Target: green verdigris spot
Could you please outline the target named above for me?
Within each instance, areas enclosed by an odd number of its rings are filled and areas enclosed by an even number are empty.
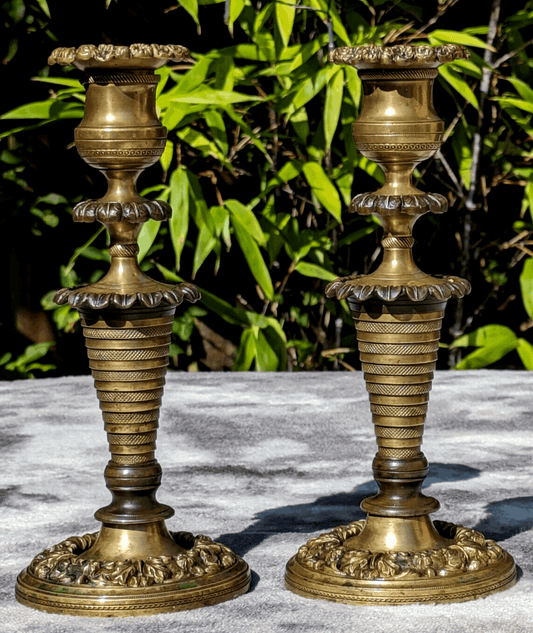
[[[193,588],[198,586],[196,582],[190,582],[186,583],[183,583],[179,585],[179,589],[184,589]]]

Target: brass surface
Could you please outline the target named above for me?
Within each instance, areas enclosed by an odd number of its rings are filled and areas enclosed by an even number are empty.
[[[373,461],[373,472],[380,491],[360,504],[368,517],[309,540],[287,564],[285,582],[288,589],[306,597],[365,605],[453,602],[471,600],[510,587],[517,581],[513,558],[495,543],[474,530],[441,521],[432,522],[429,515],[439,509],[439,501],[420,492],[428,470],[428,461],[420,449],[439,346],[440,330],[447,300],[470,292],[468,281],[452,276],[430,276],[421,271],[414,262],[412,229],[417,218],[428,212],[441,213],[447,210],[446,198],[437,194],[426,194],[412,185],[412,174],[418,163],[431,157],[442,143],[443,126],[432,105],[432,88],[439,64],[469,55],[461,46],[448,45],[439,47],[411,46],[341,48],[330,52],[330,62],[349,64],[357,68],[363,85],[363,103],[359,119],[353,124],[353,135],[359,152],[380,165],[386,177],[383,186],[376,192],[356,195],[349,208],[353,212],[378,215],[383,227],[383,260],[375,272],[367,275],[353,275],[332,281],[326,288],[326,296],[347,299],[353,316],[378,449]]]
[[[109,231],[111,263],[107,276],[92,285],[61,289],[54,299],[59,305],[68,303],[79,311],[87,348],[87,352],[107,435],[111,457],[103,475],[112,496],[111,503],[94,514],[102,524],[101,532],[72,537],[39,553],[17,579],[16,596],[21,603],[45,611],[87,616],[133,616],[195,608],[228,600],[249,590],[251,576],[248,565],[225,546],[202,535],[195,537],[187,532],[169,533],[164,520],[173,516],[173,508],[158,502],[155,495],[161,481],[162,470],[154,455],[175,308],[185,300],[193,302],[201,297],[195,286],[185,283],[175,286],[154,281],[142,273],[137,262],[137,237],[143,223],[152,218],[163,222],[173,213],[168,203],[143,199],[136,191],[136,181],[140,173],[158,160],[165,146],[166,130],[160,123],[155,108],[155,90],[158,78],[153,71],[168,60],[190,60],[184,47],[135,44],[129,47],[83,46],[77,49],[55,49],[48,63],[73,64],[88,73],[85,117],[75,132],[77,150],[87,163],[103,172],[109,187],[101,199],[82,202],[73,209],[73,221],[103,223]]]

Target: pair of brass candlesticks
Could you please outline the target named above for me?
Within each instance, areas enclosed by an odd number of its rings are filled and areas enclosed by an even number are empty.
[[[201,297],[193,285],[171,286],[153,281],[140,272],[137,261],[139,230],[146,219],[167,220],[172,212],[168,204],[139,197],[135,183],[142,170],[156,162],[164,149],[166,134],[155,112],[156,69],[169,61],[189,60],[188,51],[181,46],[130,45],[55,49],[48,63],[72,64],[87,73],[86,115],[76,131],[76,148],[84,160],[104,173],[109,187],[103,198],[78,204],[73,212],[75,222],[101,221],[110,233],[111,266],[107,275],[95,284],[58,291],[55,302],[78,308],[111,453],[104,475],[113,501],[94,515],[102,524],[101,532],[68,539],[40,553],[17,578],[16,596],[21,603],[50,612],[99,616],[131,616],[194,608],[227,600],[249,590],[250,567],[227,547],[204,536],[168,532],[164,522],[174,511],[154,498],[162,476],[154,452],[174,311],[183,300],[194,302]],[[455,277],[431,277],[418,270],[412,258],[412,226],[424,212],[446,212],[447,201],[437,194],[425,194],[411,184],[411,174],[418,163],[430,157],[442,144],[443,125],[432,107],[432,86],[440,64],[469,55],[461,46],[397,46],[340,48],[329,54],[332,62],[349,64],[357,68],[364,87],[363,109],[353,131],[359,151],[382,166],[386,182],[378,192],[355,196],[350,209],[363,214],[375,213],[383,224],[384,261],[373,274],[340,278],[327,286],[327,295],[347,299],[353,313],[378,446],[373,468],[380,492],[361,503],[368,517],[309,540],[287,564],[286,587],[303,596],[357,604],[396,604],[471,600],[512,586],[517,576],[513,559],[495,543],[474,530],[429,519],[439,507],[438,502],[420,492],[429,467],[420,447],[446,303],[451,296],[461,297],[470,290],[468,282]]]

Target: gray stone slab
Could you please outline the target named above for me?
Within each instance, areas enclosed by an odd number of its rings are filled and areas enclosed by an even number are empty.
[[[1,537],[0,612],[2,632],[36,633],[168,631],[248,633],[361,630],[377,633],[404,631],[429,633],[476,632],[520,633],[533,632],[533,504],[531,455],[533,451],[533,372],[436,372],[423,448],[431,464],[427,492],[440,499],[442,509],[433,517],[474,527],[497,539],[516,558],[521,578],[514,588],[479,601],[438,606],[358,607],[305,599],[283,589],[284,564],[308,538],[362,516],[359,501],[376,489],[370,470],[375,445],[366,392],[361,373],[171,373],[168,377],[158,439],[158,458],[165,472],[158,499],[175,507],[176,516],[168,522],[170,529],[204,533],[227,544],[246,559],[254,572],[252,591],[236,600],[200,610],[132,619],[88,619],[42,613],[19,605],[14,598],[15,576],[39,551],[69,536],[99,529],[92,513],[110,500],[101,475],[108,459],[106,439],[91,377],[73,377],[0,383],[0,442],[3,450],[0,474]]]

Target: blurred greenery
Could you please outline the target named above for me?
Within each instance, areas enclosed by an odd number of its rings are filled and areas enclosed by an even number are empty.
[[[469,0],[356,0],[350,3],[325,0],[173,0],[100,0],[84,4],[74,21],[64,20],[71,3],[49,0],[8,0],[2,4],[4,96],[0,126],[2,264],[9,287],[9,307],[1,317],[0,375],[6,378],[87,373],[87,364],[76,311],[52,304],[54,290],[96,280],[104,274],[108,260],[105,230],[72,223],[69,214],[74,203],[104,194],[104,179],[78,157],[73,146],[73,129],[83,114],[84,92],[76,69],[44,65],[53,47],[96,43],[128,44],[138,42],[180,43],[190,48],[195,65],[177,64],[159,69],[158,110],[169,139],[158,167],[149,168],[138,180],[143,194],[169,201],[175,212],[169,223],[147,222],[141,233],[141,268],[151,276],[171,281],[192,280],[203,292],[200,304],[178,308],[171,350],[172,367],[185,370],[319,370],[359,368],[355,335],[346,303],[325,299],[324,284],[340,275],[369,272],[381,255],[379,223],[373,218],[346,214],[353,194],[375,190],[382,181],[381,169],[358,153],[349,130],[361,106],[361,84],[355,69],[327,64],[327,51],[343,45],[456,42],[469,47],[472,59],[441,66],[435,88],[435,107],[445,123],[445,144],[432,160],[421,165],[415,176],[421,189],[446,195],[451,206],[447,216],[424,216],[415,227],[415,256],[420,267],[429,273],[450,273],[468,278],[474,286],[471,296],[448,303],[439,367],[475,368],[486,366],[533,369],[530,329],[533,325],[533,197],[531,60],[528,56],[533,22],[533,1],[486,1],[472,13]]]

